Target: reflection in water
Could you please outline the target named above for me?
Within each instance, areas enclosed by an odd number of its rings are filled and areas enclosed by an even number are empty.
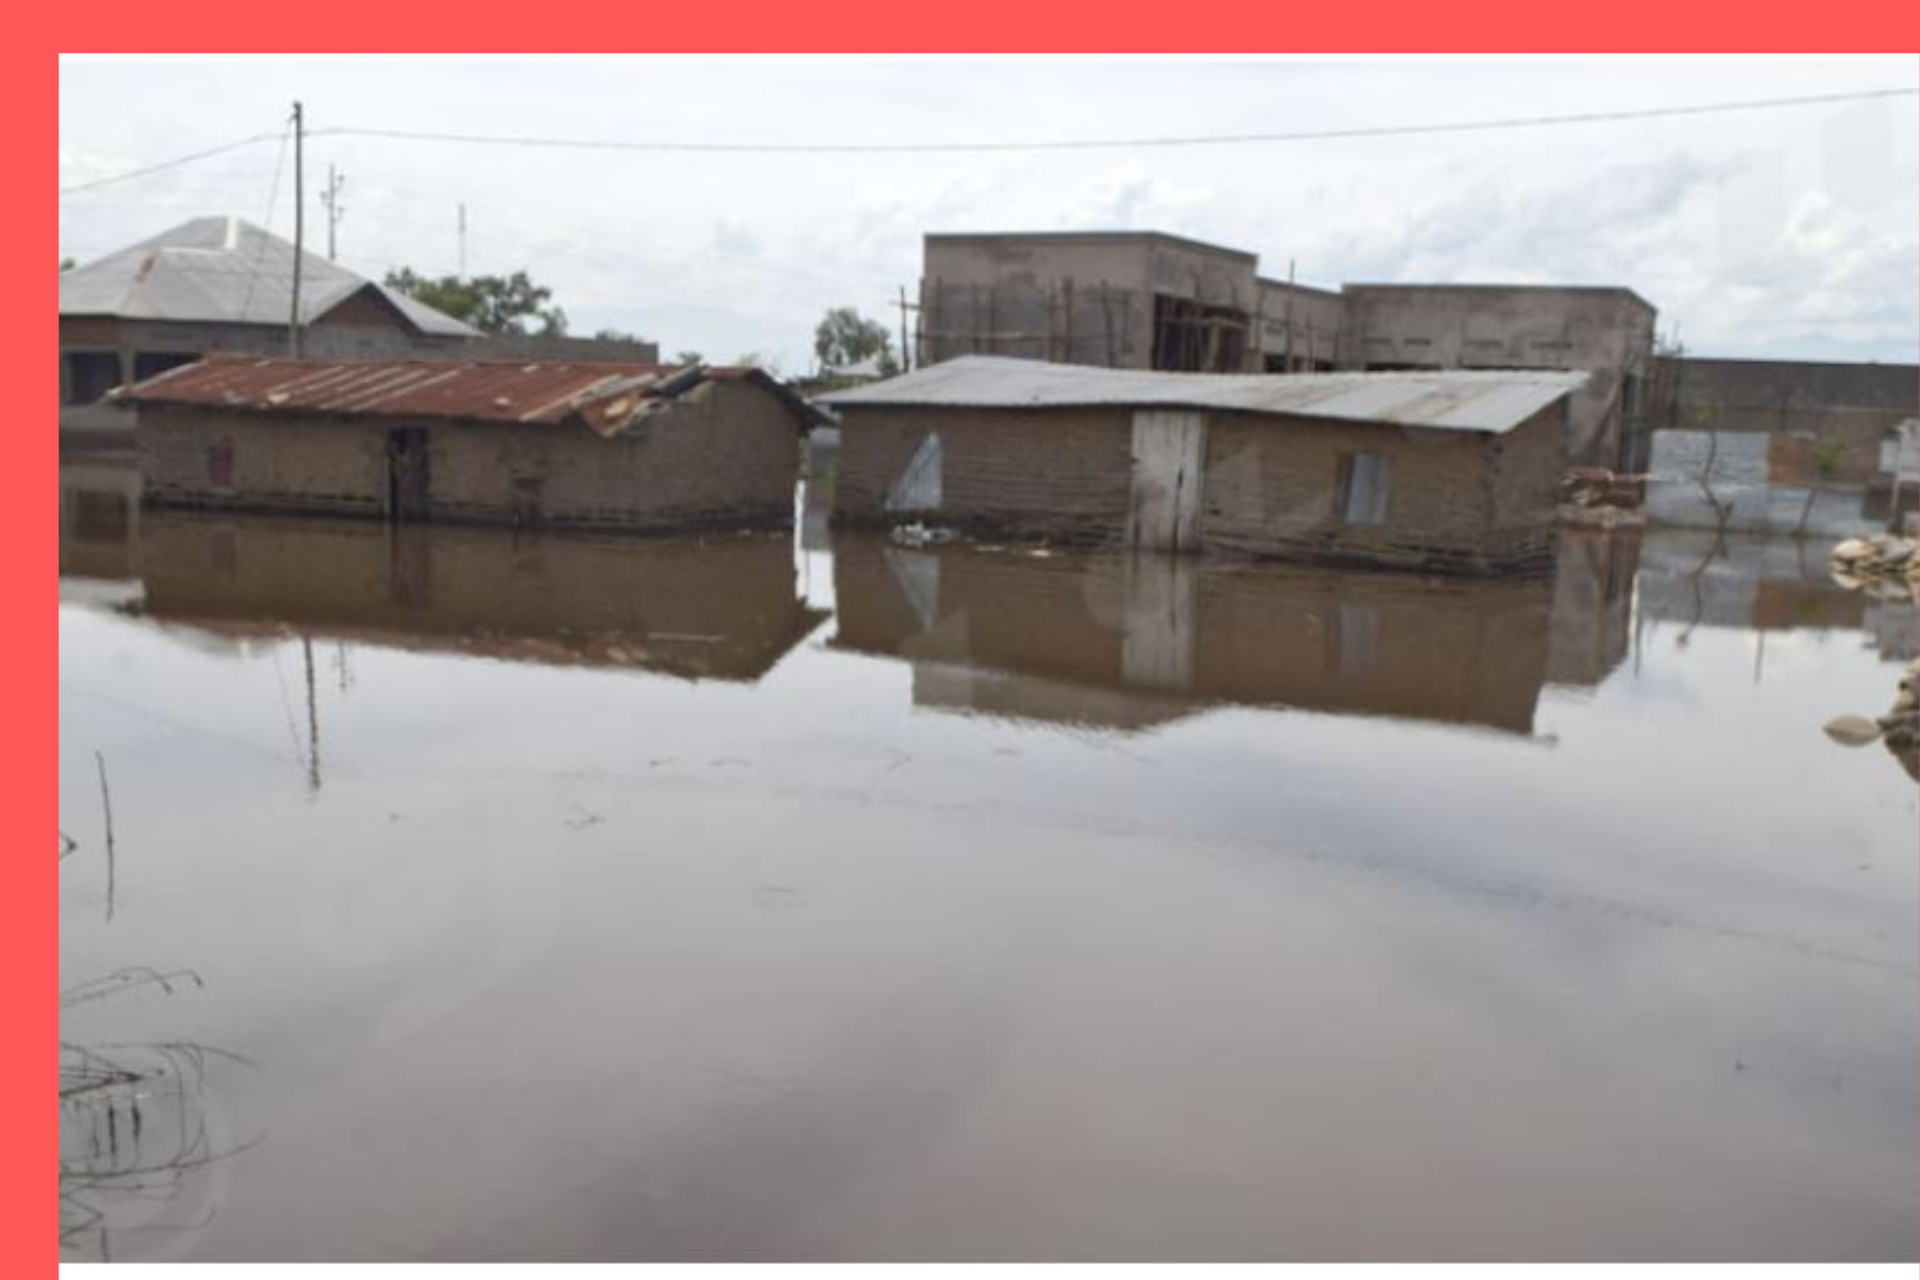
[[[104,868],[69,857],[60,882],[62,971],[80,977],[183,955],[207,981],[190,1001],[108,1000],[62,1012],[72,1043],[216,1043],[261,1064],[218,1092],[267,1141],[235,1157],[217,1217],[171,1245],[200,1259],[1584,1259],[1909,1258],[1920,1248],[1920,891],[1913,784],[1835,748],[1819,730],[1836,709],[1884,703],[1903,629],[1800,568],[1790,543],[1703,545],[1670,534],[1569,536],[1551,580],[1448,584],[1238,564],[900,547],[865,538],[794,552],[787,542],[589,540],[153,515],[70,475],[62,501],[61,830],[90,848],[96,749],[110,759],[120,845],[114,920],[104,919]]]
[[[1666,530],[1646,539],[1638,590],[1642,626],[1673,633],[1682,644],[1696,627],[1750,630],[1762,638],[1756,646],[1756,679],[1760,678],[1765,634],[1785,631],[1863,632],[1883,659],[1908,660],[1920,655],[1920,614],[1913,600],[1880,600],[1837,584],[1829,575],[1826,541],[1726,536],[1688,530]]]
[[[137,610],[156,619],[236,639],[288,634],[546,664],[635,668],[693,679],[757,680],[824,616],[798,599],[789,540],[760,535],[704,541],[612,539],[427,526],[385,527],[367,522],[229,517],[149,510],[142,518],[138,555],[143,601]]]
[[[1629,571],[1581,544],[1564,582],[1453,580],[1151,557],[983,552],[962,546],[916,550],[845,540],[834,555],[839,645],[856,651],[899,655],[914,663],[916,704],[1134,729],[1163,722],[1217,702],[1395,716],[1532,733],[1539,692],[1553,669],[1565,680],[1596,681],[1625,653]]]
[[[128,1250],[116,1241],[136,1238],[138,1255],[148,1258],[210,1222],[219,1205],[222,1164],[246,1148],[232,1144],[213,1119],[218,1110],[208,1076],[214,1063],[235,1058],[204,1046],[176,1041],[133,1044],[86,1045],[62,1039],[60,1046],[59,1238],[62,1255],[107,1262]],[[63,1019],[77,1003],[149,986],[171,994],[176,986],[199,985],[191,972],[122,971],[61,992]]]

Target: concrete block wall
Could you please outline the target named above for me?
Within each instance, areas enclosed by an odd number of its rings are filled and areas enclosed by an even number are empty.
[[[1654,309],[1624,289],[1475,286],[1346,285],[1341,293],[1347,304],[1342,367],[1512,368],[1590,370],[1589,383],[1573,395],[1567,423],[1567,454],[1570,463],[1615,467],[1624,461],[1622,430],[1628,423],[1629,378],[1643,399],[1653,370]]]

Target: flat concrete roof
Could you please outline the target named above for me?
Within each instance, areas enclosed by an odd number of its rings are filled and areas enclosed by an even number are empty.
[[[1024,241],[1028,242],[1117,243],[1125,242],[1160,243],[1249,262],[1257,262],[1257,254],[1158,231],[1061,230],[1028,232],[928,232],[923,235],[927,244],[937,241],[950,243]]]
[[[1341,295],[1338,289],[1310,285],[1298,282],[1291,282],[1263,276],[1256,276],[1256,285],[1264,287],[1312,293],[1337,300]]]
[[[1433,292],[1456,291],[1498,291],[1552,293],[1588,293],[1621,295],[1637,303],[1651,313],[1657,314],[1657,308],[1629,287],[1621,286],[1562,284],[1468,282],[1462,283],[1382,282],[1342,284],[1342,293],[1369,291],[1424,291]]]

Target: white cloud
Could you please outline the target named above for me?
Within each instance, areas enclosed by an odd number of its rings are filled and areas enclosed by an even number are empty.
[[[914,287],[926,231],[1119,226],[1160,229],[1257,251],[1271,274],[1298,259],[1300,279],[1563,280],[1629,284],[1654,301],[1695,351],[1914,360],[1920,211],[1920,109],[1905,99],[1878,105],[1463,135],[1243,147],[1034,154],[675,156],[432,145],[315,136],[308,149],[310,199],[329,161],[349,175],[342,258],[370,275],[401,262],[440,272],[456,266],[455,207],[467,205],[472,270],[530,269],[582,327],[643,328],[671,349],[768,350],[804,366],[813,323],[828,306],[850,304],[884,320],[899,286]],[[61,182],[66,185],[281,126],[290,97],[301,96],[314,123],[560,136],[803,141],[931,141],[1181,135],[1491,117],[1826,92],[1912,81],[1910,64],[1433,63],[751,62],[564,63],[67,62],[60,77]],[[270,142],[61,201],[62,252],[92,257],[195,215],[229,212],[290,226],[290,174],[269,201],[281,148]]]

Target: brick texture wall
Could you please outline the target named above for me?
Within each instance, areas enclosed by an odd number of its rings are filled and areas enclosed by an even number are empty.
[[[939,431],[945,455],[942,508],[928,519],[991,536],[1031,536],[1094,543],[1117,539],[1126,527],[1130,469],[1130,413],[1117,409],[1014,411],[863,409],[847,406],[836,480],[834,522],[853,525],[889,523],[885,502],[891,484],[926,432]]]
[[[707,383],[620,438],[605,440],[582,428],[421,422],[428,432],[429,510],[434,520],[656,530],[726,527],[782,527],[791,522],[800,446],[794,418],[776,399],[747,384]],[[387,432],[408,422],[283,417],[147,406],[138,433],[149,501],[161,504],[375,516],[387,511]],[[223,446],[232,448],[232,484],[215,487],[210,455]]]
[[[1206,549],[1225,553],[1471,571],[1550,563],[1553,548],[1555,491],[1563,461],[1564,405],[1555,405],[1503,437],[1231,413],[1209,414],[1202,534]],[[1119,543],[1126,535],[1131,477],[1131,411],[1124,408],[1034,411],[865,409],[847,406],[837,479],[834,520],[843,525],[876,525],[913,517],[987,536],[1033,536],[1090,545]],[[1393,459],[1386,523],[1375,526],[1351,526],[1339,518],[1338,483],[1343,452],[1385,453]],[[942,504],[936,513],[889,513],[884,506],[890,486],[927,432],[939,431],[945,455]]]

